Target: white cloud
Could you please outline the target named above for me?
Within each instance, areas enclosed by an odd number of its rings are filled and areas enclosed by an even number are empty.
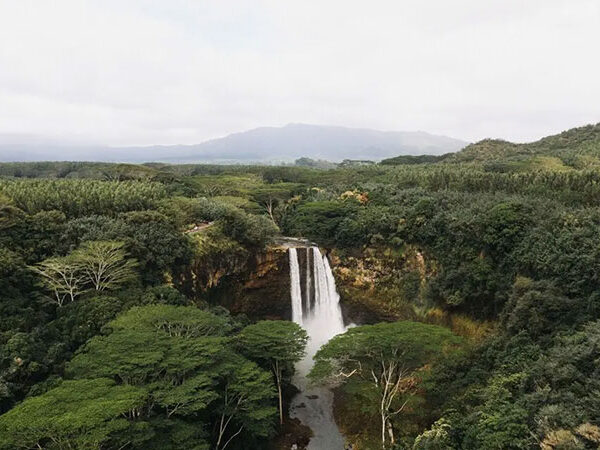
[[[303,122],[402,130],[424,130],[472,140],[490,136],[527,140],[584,123],[600,121],[600,61],[596,55],[600,37],[600,3],[596,0],[446,0],[350,1],[326,0],[186,1],[0,0],[0,133],[24,133],[113,144],[190,143],[256,126]]]

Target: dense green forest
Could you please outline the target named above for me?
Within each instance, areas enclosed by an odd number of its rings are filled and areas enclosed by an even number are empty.
[[[291,426],[285,408],[293,391],[294,365],[302,356],[307,337],[300,327],[284,318],[232,313],[225,307],[237,301],[228,285],[243,283],[256,256],[267,253],[281,235],[308,238],[329,252],[343,303],[351,310],[365,311],[363,323],[335,338],[318,352],[311,379],[335,386],[335,416],[341,430],[355,449],[486,449],[597,449],[600,445],[600,199],[600,124],[576,129],[526,145],[484,140],[452,155],[430,158],[397,158],[375,165],[329,169],[279,166],[141,165],[72,162],[0,163],[0,448],[89,449],[273,449]]]

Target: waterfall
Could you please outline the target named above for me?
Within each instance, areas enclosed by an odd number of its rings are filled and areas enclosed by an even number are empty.
[[[292,314],[292,320],[302,326],[303,323],[302,301],[299,267],[297,252],[296,248],[289,248],[289,259],[291,283]]]
[[[315,247],[307,247],[303,270],[301,270],[297,248],[289,248],[289,258],[291,289],[292,319],[306,330],[309,337],[305,356],[296,366],[296,374],[294,382],[301,392],[293,399],[289,416],[297,418],[312,429],[313,435],[308,446],[309,450],[330,450],[343,449],[344,441],[335,423],[332,410],[333,396],[331,391],[323,387],[309,387],[306,377],[313,365],[313,357],[319,349],[323,345],[336,335],[346,331],[339,302],[340,298],[336,288],[334,277],[327,257],[321,254],[320,249]],[[302,273],[304,273],[304,284],[302,280]]]
[[[305,263],[305,288],[303,293],[302,289],[300,263],[298,257],[298,252],[296,248],[289,248],[290,279],[291,283],[292,320],[302,326],[307,332],[309,336],[309,342],[307,346],[307,354],[302,365],[298,368],[305,376],[312,366],[312,358],[318,349],[336,335],[345,331],[345,327],[339,302],[340,297],[336,290],[335,281],[327,256],[322,255],[318,247],[307,248]]]

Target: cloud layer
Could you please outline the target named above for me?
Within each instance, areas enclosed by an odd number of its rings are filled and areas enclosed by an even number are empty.
[[[194,143],[236,131],[261,126],[300,122],[395,130],[422,130],[472,140],[488,137],[502,137],[518,141],[529,140],[574,126],[600,121],[600,60],[597,55],[600,38],[600,3],[596,0],[404,0],[398,1],[278,0],[168,1],[0,0],[0,134],[23,134],[77,142],[123,145]]]

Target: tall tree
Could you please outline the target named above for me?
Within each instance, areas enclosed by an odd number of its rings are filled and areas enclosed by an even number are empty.
[[[381,438],[382,448],[387,448],[388,440],[393,445],[395,441],[392,419],[403,411],[411,396],[416,392],[418,371],[438,357],[450,346],[457,346],[462,340],[446,328],[414,322],[402,321],[391,323],[383,323],[352,328],[345,333],[337,336],[319,350],[315,356],[315,365],[309,376],[316,380],[324,380],[334,384],[340,384],[353,377],[371,386],[378,398],[378,406],[381,423]]]
[[[257,202],[268,215],[272,222],[279,226],[281,218],[277,216],[278,207],[283,204],[292,197],[294,192],[298,190],[298,185],[289,183],[279,183],[261,187],[253,190],[252,195],[252,199]]]
[[[294,364],[304,356],[305,348],[308,338],[306,331],[294,322],[284,321],[267,321],[258,322],[243,329],[238,337],[242,352],[272,372],[278,389],[280,424],[283,424],[283,409],[282,390],[284,371],[292,375]]]
[[[276,409],[271,403],[274,398],[274,390],[269,378],[269,374],[254,363],[232,353],[228,359],[222,378],[221,396],[216,405],[217,419],[217,433],[215,446],[216,450],[224,450],[238,436],[244,431],[247,435],[263,438],[268,437],[271,433],[276,415]]]
[[[53,292],[52,300],[60,307],[68,300],[73,302],[76,297],[85,292],[86,275],[82,272],[79,261],[75,258],[69,256],[67,257],[57,257],[47,259],[31,268],[41,276],[42,284],[49,290]]]
[[[136,274],[135,269],[138,265],[136,260],[131,258],[127,258],[127,254],[124,248],[125,243],[114,241],[90,241],[82,244],[80,248],[73,252],[72,256],[78,264],[88,280],[91,284],[93,289],[97,291],[111,290],[116,288],[126,282],[135,278]]]

